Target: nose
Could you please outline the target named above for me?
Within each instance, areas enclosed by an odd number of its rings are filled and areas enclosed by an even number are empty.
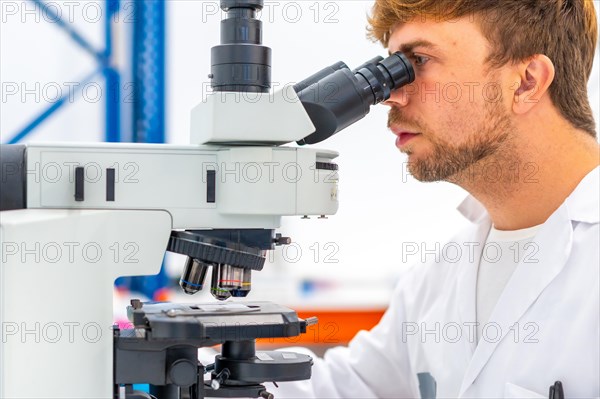
[[[412,91],[409,86],[413,86],[412,84],[405,86],[398,89],[392,91],[389,99],[382,104],[392,107],[394,106],[399,107],[404,107],[408,105],[409,99],[409,95]]]

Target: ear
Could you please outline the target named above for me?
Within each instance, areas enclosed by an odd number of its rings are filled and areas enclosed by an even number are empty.
[[[518,114],[523,114],[531,110],[537,104],[538,104],[547,92],[549,87],[554,80],[555,70],[553,63],[547,56],[541,54],[537,54],[532,57],[524,61],[517,65],[519,81],[515,81],[517,88],[514,93],[513,111]]]

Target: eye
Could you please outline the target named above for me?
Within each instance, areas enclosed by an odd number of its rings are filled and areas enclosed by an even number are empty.
[[[411,57],[414,61],[414,64],[417,66],[424,66],[430,59],[429,57],[423,56],[413,53]]]

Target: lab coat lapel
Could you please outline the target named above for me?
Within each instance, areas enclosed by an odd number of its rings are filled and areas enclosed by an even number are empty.
[[[526,263],[524,258],[516,269],[499,299],[488,323],[497,323],[493,326],[502,333],[498,339],[482,339],[477,347],[465,374],[460,391],[461,398],[472,384],[492,355],[501,341],[509,334],[512,326],[516,323],[550,283],[564,267],[571,251],[573,230],[567,207],[564,203],[547,221],[532,242],[540,249]]]
[[[486,239],[491,227],[491,222],[487,215],[477,221],[476,228],[472,235],[468,237],[464,244],[468,250],[463,254],[461,267],[457,281],[457,288],[458,300],[457,302],[460,321],[463,331],[463,337],[469,337],[470,339],[463,339],[470,359],[476,348],[475,336],[472,337],[474,330],[470,325],[476,321],[476,286],[478,266]]]

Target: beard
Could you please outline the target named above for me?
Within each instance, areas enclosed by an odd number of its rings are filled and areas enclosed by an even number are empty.
[[[396,125],[406,126],[423,135],[432,146],[431,152],[421,159],[409,159],[408,170],[413,177],[422,182],[449,181],[455,183],[459,183],[476,173],[476,165],[484,163],[484,160],[494,158],[502,153],[511,132],[515,130],[514,126],[508,114],[501,103],[485,103],[484,116],[465,121],[464,127],[457,124],[456,128],[471,128],[472,132],[463,143],[456,144],[441,138],[429,130],[424,122],[419,120],[413,121],[404,117],[401,111],[394,107],[389,111],[388,127]],[[402,151],[410,156],[413,152],[410,144]],[[506,158],[505,154],[499,158]]]

